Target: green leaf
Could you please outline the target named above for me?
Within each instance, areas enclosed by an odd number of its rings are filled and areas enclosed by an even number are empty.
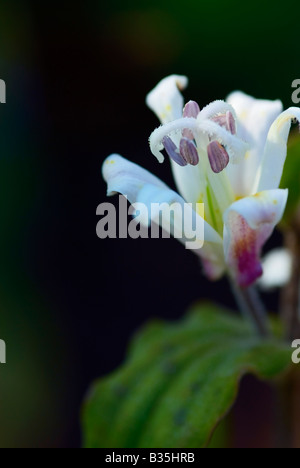
[[[243,321],[235,316],[210,305],[197,305],[183,320],[170,324],[157,321],[146,326],[135,338],[130,348],[129,355],[124,366],[111,375],[100,380],[91,390],[84,407],[83,418],[84,443],[86,447],[119,448],[194,448],[207,446],[214,429],[231,408],[237,395],[239,382],[242,376],[249,372],[265,379],[273,378],[287,369],[291,361],[289,348],[276,339],[262,340],[253,334],[252,329]]]
[[[291,136],[288,146],[287,158],[285,164],[282,178],[281,183],[281,188],[289,188],[289,194],[287,206],[284,216],[284,222],[288,223],[292,220],[295,215],[295,213],[300,204],[300,172],[299,168],[300,156],[300,138],[299,134],[295,133]]]

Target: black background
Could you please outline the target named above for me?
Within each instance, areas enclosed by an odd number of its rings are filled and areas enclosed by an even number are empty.
[[[45,358],[53,379],[58,403],[53,411],[60,411],[59,428],[53,428],[43,440],[37,442],[35,432],[27,445],[37,445],[77,447],[80,443],[79,411],[83,398],[93,380],[110,372],[123,362],[128,343],[133,334],[151,318],[156,317],[172,320],[180,318],[188,307],[196,301],[209,298],[229,307],[235,306],[227,280],[214,284],[203,278],[197,257],[186,251],[176,240],[99,240],[96,235],[96,207],[106,200],[106,187],[101,175],[102,161],[114,151],[149,169],[175,189],[168,163],[159,165],[148,149],[148,136],[159,123],[145,105],[145,96],[164,75],[175,73],[190,74],[191,85],[186,94],[186,99],[195,99],[202,106],[215,99],[222,99],[235,88],[242,87],[244,91],[268,98],[282,98],[287,105],[295,65],[280,76],[274,76],[274,70],[278,70],[275,29],[273,38],[267,34],[261,51],[257,47],[259,40],[252,29],[245,31],[240,23],[234,32],[234,17],[217,39],[214,29],[210,30],[213,41],[199,29],[199,44],[195,25],[189,28],[188,16],[185,8],[184,26],[180,29],[180,5],[175,4],[173,16],[169,2],[125,5],[121,2],[112,2],[108,5],[90,1],[74,5],[62,4],[48,8],[41,2],[31,1],[24,10],[30,15],[30,45],[22,45],[30,50],[30,61],[25,68],[20,67],[11,93],[16,93],[19,85],[26,89],[26,101],[30,106],[29,115],[21,116],[25,122],[29,117],[30,147],[35,147],[31,160],[31,179],[36,187],[31,209],[31,218],[22,242],[22,268],[48,310],[47,320],[52,323],[51,337],[56,340],[63,354],[58,357],[59,365],[49,356]],[[244,38],[246,49],[243,55],[238,39],[232,46],[232,35],[243,31],[253,38],[251,44]],[[267,303],[272,310],[277,310],[278,295],[267,296]],[[245,399],[258,384],[250,380],[245,387]],[[268,249],[281,242],[279,233],[268,245]],[[205,10],[210,16],[205,23],[213,21],[213,7]],[[16,70],[8,72],[4,63],[3,75],[16,76]],[[42,327],[40,344],[47,335],[46,327]],[[261,19],[258,26],[262,39],[264,23]],[[286,63],[294,55],[287,47]],[[175,23],[165,22],[167,12]],[[268,400],[268,389],[260,393]],[[265,60],[270,50],[270,64]],[[210,26],[201,24],[207,33]],[[217,26],[221,20],[221,13],[217,17]],[[17,6],[12,16],[19,14]],[[16,36],[21,44],[23,36]],[[16,109],[18,100],[14,96]]]

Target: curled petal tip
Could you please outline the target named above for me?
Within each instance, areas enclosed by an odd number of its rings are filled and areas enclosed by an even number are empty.
[[[162,80],[146,97],[146,104],[158,117],[162,123],[166,123],[181,117],[183,105],[183,98],[180,92],[186,88],[188,84],[188,77],[177,75],[171,75]]]
[[[300,108],[291,107],[279,115],[269,130],[265,146],[263,155],[258,172],[258,176],[257,191],[262,191],[279,187],[282,176],[287,153],[287,143],[292,123],[295,122],[300,121]]]

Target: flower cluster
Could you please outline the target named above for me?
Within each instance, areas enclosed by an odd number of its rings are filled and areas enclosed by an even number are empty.
[[[281,101],[257,100],[240,92],[234,92],[224,101],[216,101],[201,109],[194,100],[185,105],[181,92],[188,84],[187,77],[173,75],[162,80],[147,97],[147,104],[157,115],[162,125],[150,135],[150,149],[160,162],[164,161],[164,151],[170,159],[174,176],[179,193],[175,193],[160,180],[145,170],[117,155],[110,156],[103,165],[103,175],[108,184],[108,194],[120,193],[127,196],[130,202],[192,203],[195,207],[202,202],[205,207],[204,247],[197,252],[201,258],[206,275],[214,281],[227,272],[240,287],[251,286],[262,274],[260,255],[262,248],[283,216],[289,191],[279,188],[287,152],[287,141],[292,121],[300,121],[300,108],[291,108],[283,112]],[[202,216],[201,212],[194,216]]]

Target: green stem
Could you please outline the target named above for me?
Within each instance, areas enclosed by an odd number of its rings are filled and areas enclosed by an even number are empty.
[[[294,217],[284,231],[285,246],[290,252],[292,256],[292,272],[290,281],[283,289],[281,295],[281,301],[280,314],[286,330],[286,339],[289,344],[295,339],[300,339],[300,240],[300,207],[295,213]],[[286,438],[288,448],[300,448],[300,406],[299,402],[300,386],[300,378],[299,367],[295,366],[293,371],[287,376],[281,389],[282,405],[284,410],[286,425]]]
[[[268,324],[267,315],[265,308],[263,304],[255,287],[244,288],[240,288],[235,282],[231,280],[231,284],[233,293],[235,297],[237,304],[242,314],[248,321],[252,323],[253,327],[258,334],[262,337],[266,337],[270,336],[270,329]]]
[[[293,223],[291,224],[290,228],[285,230],[284,235],[286,248],[291,252],[293,261],[292,266],[292,273],[290,282],[285,287],[282,292],[281,303],[281,316],[286,329],[286,337],[289,342],[296,338],[300,338],[300,316],[299,312],[300,304],[300,258],[300,213],[298,212]]]

